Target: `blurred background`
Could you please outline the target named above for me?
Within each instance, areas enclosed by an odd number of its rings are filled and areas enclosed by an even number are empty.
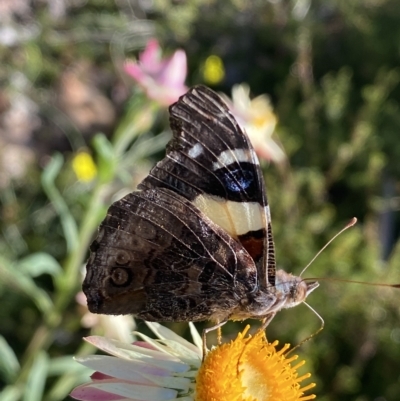
[[[167,107],[190,86],[201,83],[226,94],[232,111],[251,137],[262,164],[273,221],[278,267],[298,275],[321,247],[355,215],[359,224],[344,233],[309,267],[304,277],[325,277],[381,283],[400,283],[399,209],[400,205],[400,10],[397,0],[254,0],[52,0],[0,0],[0,399],[8,401],[65,400],[73,387],[88,380],[90,372],[72,360],[72,356],[96,352],[81,338],[94,333],[132,342],[131,330],[146,331],[144,323],[128,317],[113,318],[91,315],[80,292],[89,245],[110,203],[133,190],[154,163],[162,158],[170,136]],[[321,401],[396,401],[400,399],[400,290],[335,282],[323,282],[307,301],[325,319],[325,330],[297,349],[317,385],[315,392]],[[295,345],[319,329],[321,322],[305,305],[279,313],[267,329],[268,339]],[[223,327],[224,339],[234,338],[245,324],[230,323]],[[172,324],[171,328],[190,339],[187,324]],[[209,335],[209,346],[217,341]]]

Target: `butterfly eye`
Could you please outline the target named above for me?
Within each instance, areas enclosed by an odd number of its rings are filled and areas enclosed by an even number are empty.
[[[127,251],[119,250],[116,256],[116,263],[119,265],[127,265],[130,261],[130,256]]]
[[[128,270],[124,268],[123,268],[118,267],[114,268],[111,274],[110,280],[115,286],[120,287],[126,286],[130,284],[132,277],[132,276]]]

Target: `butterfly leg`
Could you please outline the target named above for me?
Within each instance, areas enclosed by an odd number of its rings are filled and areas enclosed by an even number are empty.
[[[276,314],[276,312],[271,312],[271,313],[265,316],[262,321],[262,326],[261,324],[260,330],[264,331],[266,328],[270,323],[275,316]]]
[[[218,345],[221,345],[222,341],[222,333],[221,326],[217,328],[217,339]]]
[[[206,337],[208,333],[217,329],[219,329],[228,321],[226,320],[221,322],[220,322],[215,325],[211,327],[209,327],[203,330],[202,334],[203,348],[203,362],[207,353],[207,350]],[[218,342],[220,345],[220,335],[218,335]]]

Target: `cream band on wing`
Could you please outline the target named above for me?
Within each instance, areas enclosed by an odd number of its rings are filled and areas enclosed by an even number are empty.
[[[265,209],[265,213],[267,217],[267,222],[270,223],[271,223],[271,216],[270,209],[269,205],[266,205],[264,209]]]
[[[243,235],[251,231],[256,231],[262,229],[266,229],[266,216],[264,208],[258,202],[240,202],[228,201],[221,198],[213,197],[213,198],[206,195],[200,195],[193,200],[193,204],[197,207],[215,223],[229,233],[232,237],[236,238],[240,235]]]
[[[218,161],[213,163],[213,171],[226,167],[233,163],[237,162],[238,163],[243,162],[254,163],[259,164],[258,159],[253,149],[239,149],[231,150],[232,149],[222,152],[218,157]]]

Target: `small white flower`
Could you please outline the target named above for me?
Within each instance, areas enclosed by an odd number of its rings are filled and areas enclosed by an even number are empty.
[[[254,148],[259,157],[268,160],[275,162],[282,162],[286,157],[284,151],[272,137],[277,123],[277,118],[273,111],[269,97],[264,94],[250,100],[250,87],[246,84],[232,86],[232,102],[225,97],[232,112],[238,122],[244,129],[249,137]]]

